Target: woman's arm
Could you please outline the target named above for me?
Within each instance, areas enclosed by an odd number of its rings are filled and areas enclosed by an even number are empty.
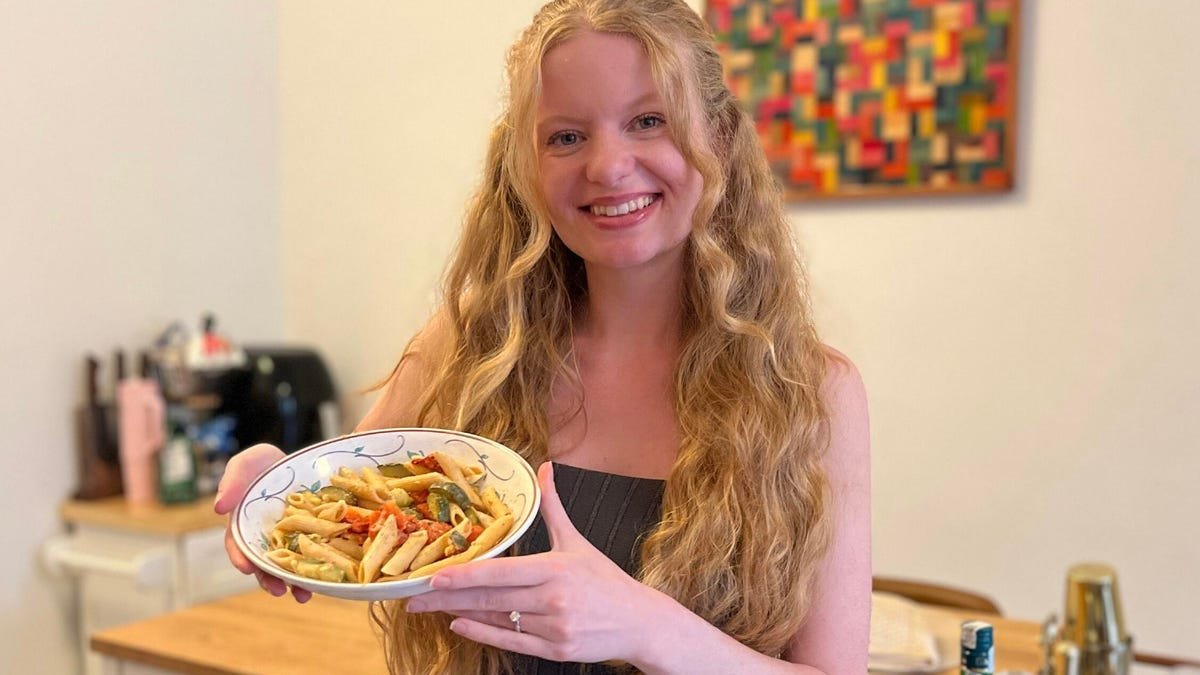
[[[865,389],[858,371],[846,357],[831,350],[829,369],[823,390],[831,418],[831,439],[825,463],[832,498],[833,538],[814,588],[814,600],[803,628],[794,636],[780,660],[763,656],[739,643],[661,593],[646,616],[644,634],[648,639],[637,664],[647,675],[659,673],[724,673],[735,672],[858,675],[867,672],[871,582],[869,432]]]
[[[826,382],[826,401],[831,417],[831,439],[825,463],[833,504],[833,538],[818,577],[813,605],[803,628],[793,639],[784,655],[789,660],[810,664],[830,674],[850,673],[861,674],[867,671],[872,576],[871,557],[870,444],[866,392],[857,368],[843,355],[834,351],[831,355]]]

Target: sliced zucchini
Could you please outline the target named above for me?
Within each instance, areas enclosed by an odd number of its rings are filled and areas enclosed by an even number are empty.
[[[343,501],[348,505],[358,505],[358,500],[356,496],[344,488],[331,485],[320,488],[316,493],[324,502],[330,502]]]
[[[466,494],[459,485],[452,482],[443,482],[432,485],[429,489],[430,494],[440,494],[444,495],[460,507],[465,515],[475,524],[479,523],[478,515]]]
[[[383,464],[378,467],[379,472],[386,477],[401,478],[410,476],[414,474],[403,464],[395,463]]]
[[[299,575],[323,581],[336,582],[344,582],[348,581],[348,577],[344,571],[327,562],[309,558],[305,558],[297,562],[295,571]]]
[[[400,488],[393,488],[388,492],[397,506],[403,507],[412,505],[414,501],[407,491]]]
[[[441,522],[450,523],[450,501],[444,493],[431,490],[428,495],[426,503],[435,519]]]
[[[469,547],[469,543],[466,538],[457,530],[451,530],[449,537],[449,542],[456,552],[464,551]]]

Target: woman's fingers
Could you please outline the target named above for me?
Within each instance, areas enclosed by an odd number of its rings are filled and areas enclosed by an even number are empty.
[[[431,580],[431,586],[436,590],[473,588],[478,587],[499,587],[532,586],[544,583],[562,572],[562,564],[546,553],[475,561],[467,565],[460,565],[446,568],[436,573]]]
[[[284,454],[279,448],[268,444],[258,444],[245,449],[230,460],[220,481],[214,503],[214,510],[219,514],[230,513],[244,495],[251,481],[261,474]]]
[[[268,444],[258,444],[241,452],[230,461],[220,482],[213,506],[217,514],[229,514],[244,495],[249,483],[285,454],[279,448]],[[224,543],[227,556],[234,567],[244,574],[253,574],[263,590],[277,597],[287,594],[289,586],[282,580],[263,572],[249,561],[236,545],[232,536],[229,523],[227,522]],[[302,604],[311,598],[311,592],[297,587],[291,587],[292,596]]]
[[[263,590],[276,597],[283,595],[287,592],[287,585],[281,580],[266,574],[257,569],[254,573],[259,585]]]
[[[459,590],[435,591],[410,599],[406,606],[408,611],[412,613],[434,611],[476,611],[509,613],[514,610],[529,612],[547,609],[547,601],[544,593],[539,588],[515,587],[485,588],[485,587]]]
[[[244,574],[249,574],[254,573],[257,569],[245,556],[236,545],[230,532],[230,526],[227,522],[224,544],[227,556],[234,567]]]
[[[519,633],[511,627],[502,627],[464,617],[457,617],[449,624],[452,631],[471,640],[509,651],[519,652],[553,660],[566,661],[570,655],[561,648],[541,637],[531,630],[525,630],[525,618],[522,616],[522,627],[524,632]]]
[[[516,631],[516,623],[512,620],[511,612],[494,612],[467,610],[457,610],[446,612],[452,616],[465,618],[475,622],[490,625],[502,629]],[[521,627],[523,632],[544,638],[552,634],[551,627],[554,620],[544,615],[527,612],[522,612],[520,618]]]

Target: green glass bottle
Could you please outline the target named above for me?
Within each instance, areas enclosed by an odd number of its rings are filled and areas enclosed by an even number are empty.
[[[159,499],[166,504],[193,502],[197,497],[197,466],[191,440],[181,425],[172,422],[169,437],[159,454],[158,471]]]

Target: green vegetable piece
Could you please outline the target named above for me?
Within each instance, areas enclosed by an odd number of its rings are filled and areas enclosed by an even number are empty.
[[[382,475],[386,477],[399,478],[407,477],[413,475],[411,471],[402,464],[396,463],[389,464],[384,464],[379,466],[378,469]]]
[[[450,503],[445,494],[440,492],[435,492],[431,490],[427,498],[427,504],[431,512],[435,519],[441,522],[450,523]]]
[[[299,561],[296,566],[296,573],[311,578],[331,582],[343,583],[348,581],[348,577],[344,571],[326,562],[308,558]]]
[[[400,488],[393,488],[389,493],[396,505],[400,507],[403,507],[412,505],[414,501],[407,491]]]
[[[295,532],[291,532],[285,536],[286,546],[287,550],[294,552],[299,552],[299,548],[298,541],[299,533]]]
[[[441,482],[430,486],[429,491],[431,494],[436,493],[443,494],[449,499],[458,504],[464,511],[472,506],[471,502],[461,487],[452,482]]]
[[[442,494],[457,504],[472,523],[479,524],[479,517],[466,494],[458,484],[451,482],[443,482],[432,485],[429,489],[430,494]]]
[[[416,520],[424,519],[424,517],[416,508],[408,507],[402,507],[400,510],[402,513]]]
[[[319,489],[315,494],[321,498],[323,502],[330,502],[343,501],[349,505],[358,505],[358,500],[356,496],[348,491],[340,487],[330,485]]]
[[[469,543],[466,538],[456,530],[452,530],[449,535],[449,540],[452,546],[459,552],[464,551],[469,547]]]

